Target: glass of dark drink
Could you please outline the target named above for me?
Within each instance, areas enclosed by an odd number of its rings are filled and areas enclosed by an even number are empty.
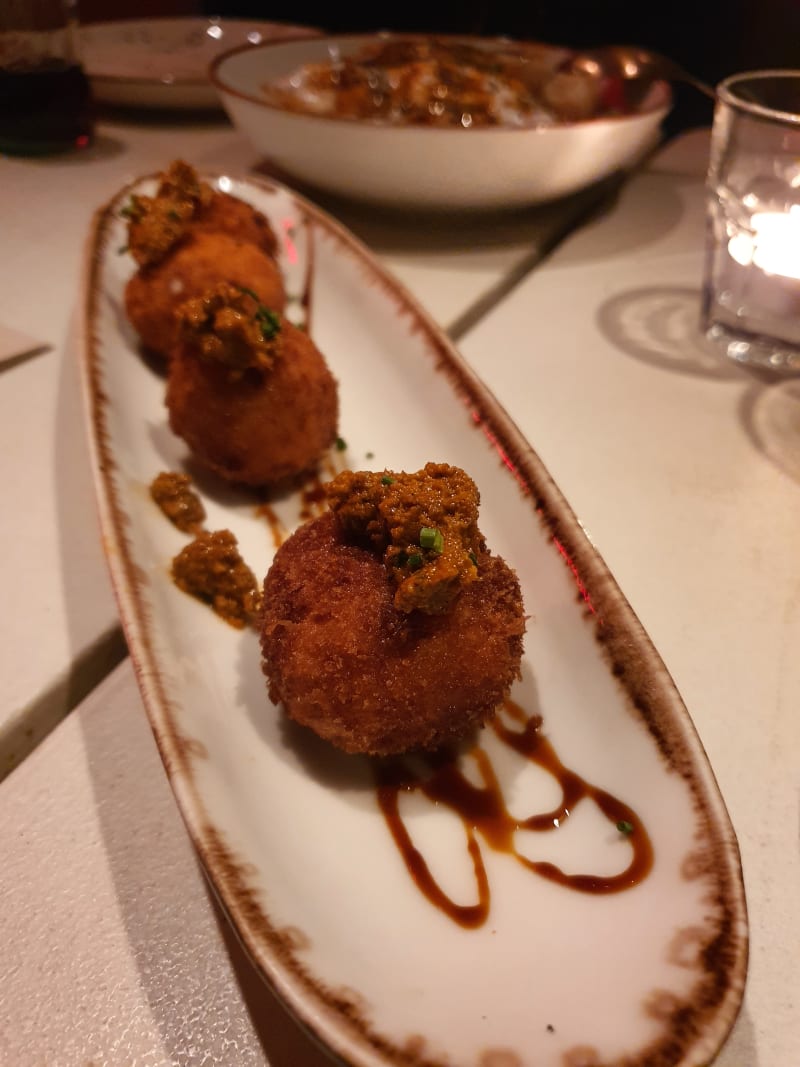
[[[19,155],[39,155],[85,148],[91,143],[93,135],[93,111],[90,85],[81,64],[77,48],[77,19],[76,0],[0,0],[0,153]]]

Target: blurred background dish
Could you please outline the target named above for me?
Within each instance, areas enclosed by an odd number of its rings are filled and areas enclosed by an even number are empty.
[[[273,41],[220,54],[211,63],[210,77],[230,117],[284,178],[351,199],[401,206],[456,209],[517,207],[552,200],[586,187],[631,164],[656,144],[672,98],[668,84],[658,81],[634,111],[626,112],[612,82],[579,76],[577,81],[565,81],[560,71],[572,53],[565,48],[508,39],[383,33],[367,35],[330,35],[291,41]],[[431,42],[439,42],[453,57],[446,77],[441,77],[431,54]],[[409,44],[422,47],[420,63],[402,62]],[[382,53],[357,65],[352,60],[372,51]]]
[[[212,109],[220,107],[219,97],[208,79],[208,66],[218,54],[238,46],[258,45],[262,42],[314,35],[319,31],[307,26],[232,18],[186,16],[169,18],[126,19],[86,24],[80,28],[80,55],[96,101],[103,104],[168,109]]]

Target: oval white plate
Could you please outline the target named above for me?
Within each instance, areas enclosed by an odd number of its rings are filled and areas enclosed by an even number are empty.
[[[317,31],[309,27],[271,22],[191,16],[187,17],[118,20],[81,26],[79,33],[79,52],[96,100],[105,104],[182,110],[221,108],[220,100],[208,77],[209,64],[220,53],[236,46],[257,45],[264,41],[316,35]]]
[[[529,715],[542,714],[544,737],[566,767],[628,806],[640,842],[647,834],[656,859],[648,877],[629,889],[597,895],[566,887],[493,848],[480,834],[475,837],[491,895],[484,923],[466,930],[421,894],[408,872],[378,805],[369,760],[344,756],[287,721],[267,699],[255,633],[236,631],[171,585],[169,563],[187,539],[169,524],[149,498],[148,485],[158,471],[183,467],[187,453],[165,424],[164,380],[140,358],[121,301],[132,263],[117,251],[126,239],[119,213],[130,187],[97,213],[89,239],[85,273],[83,375],[103,539],[145,705],[183,816],[217,892],[260,971],[304,1024],[346,1062],[363,1067],[609,1067],[697,1067],[712,1060],[737,1015],[747,970],[747,922],[737,843],[711,770],[686,709],[652,644],[536,455],[430,318],[355,238],[318,209],[281,186],[237,178],[208,176],[266,213],[283,239],[282,259],[295,318],[310,308],[310,329],[340,382],[344,452],[332,455],[325,465],[415,470],[431,459],[459,464],[474,477],[481,491],[481,526],[491,547],[516,567],[529,616],[523,679],[511,695]],[[551,832],[522,835],[520,850],[571,875],[611,876],[625,869],[632,855],[631,841],[587,797]],[[477,894],[464,826],[445,805],[424,804],[416,794],[401,801],[406,828],[444,891],[460,904],[472,904]],[[301,501],[293,495],[273,503],[270,523],[254,498],[205,480],[201,485],[211,528],[232,528],[245,557],[260,577],[270,565],[277,519],[289,530],[300,521]],[[479,743],[495,770],[503,801],[518,818],[559,808],[556,781],[500,744],[489,728]]]

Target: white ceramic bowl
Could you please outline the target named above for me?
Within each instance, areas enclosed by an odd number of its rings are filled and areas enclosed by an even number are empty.
[[[449,209],[517,207],[552,200],[583,188],[632,163],[657,142],[661,123],[671,107],[671,93],[667,83],[656,83],[638,113],[549,126],[448,128],[427,126],[400,126],[381,121],[335,118],[292,111],[270,103],[263,87],[306,63],[328,61],[333,47],[345,56],[376,40],[409,35],[322,36],[305,40],[273,42],[223,53],[212,62],[209,75],[231,119],[283,174],[308,186],[350,198],[387,204]],[[491,48],[510,43],[473,38],[438,38]]]

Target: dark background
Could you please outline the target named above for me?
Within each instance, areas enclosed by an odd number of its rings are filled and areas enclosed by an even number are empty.
[[[713,85],[734,72],[771,67],[800,68],[800,0],[681,0],[645,2],[630,0],[466,0],[458,5],[412,0],[398,4],[349,5],[255,0],[80,0],[80,15],[84,21],[180,14],[222,15],[312,25],[331,32],[392,30],[508,36],[582,48],[608,43],[642,45],[672,57],[699,78]],[[676,102],[667,130],[668,134],[697,125],[711,125],[712,102],[687,86],[675,85]]]

